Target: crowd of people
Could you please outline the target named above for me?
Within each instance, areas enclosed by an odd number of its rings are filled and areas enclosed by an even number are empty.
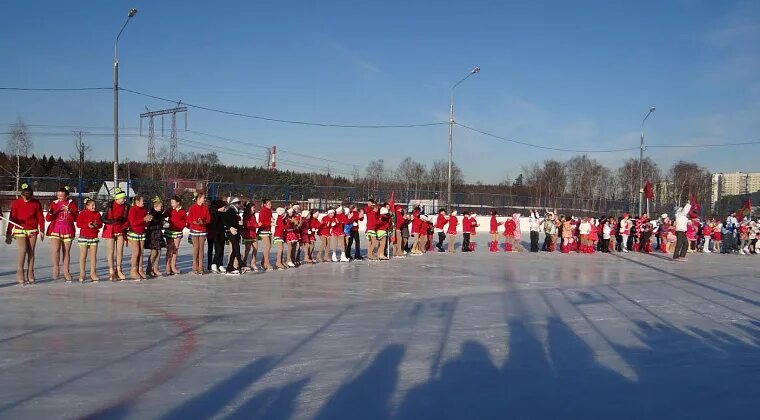
[[[167,275],[181,274],[176,264],[186,231],[191,248],[193,274],[213,273],[238,275],[251,271],[295,268],[304,264],[362,260],[360,222],[365,226],[366,258],[375,261],[421,255],[430,251],[454,253],[457,234],[462,233],[460,251],[475,251],[474,237],[478,228],[477,215],[464,211],[460,219],[457,211],[441,210],[429,216],[417,205],[410,212],[403,206],[369,200],[363,208],[353,205],[340,205],[321,214],[317,209],[301,209],[297,202],[273,209],[271,200],[265,199],[258,205],[235,196],[222,200],[210,200],[198,193],[186,209],[180,196],[170,197],[167,209],[159,196],[149,199],[137,194],[128,205],[126,192],[116,189],[104,209],[96,209],[96,201],[87,199],[81,211],[70,197],[67,187],[61,189],[45,211],[31,188],[24,184],[20,197],[11,204],[6,243],[18,242],[17,279],[20,285],[35,282],[34,270],[36,242],[48,238],[51,242],[52,276],[55,281],[62,275],[67,283],[73,281],[70,266],[71,247],[75,240],[80,248],[78,282],[100,281],[97,271],[98,246],[101,238],[105,241],[109,281],[128,280],[123,268],[123,253],[125,245],[131,249],[129,279],[137,281]],[[672,221],[666,213],[653,221],[645,214],[635,219],[626,214],[619,217],[569,217],[547,210],[542,214],[532,209],[526,220],[530,231],[530,252],[539,252],[540,234],[545,235],[540,251],[565,253],[624,252],[663,252],[673,254],[674,261],[685,261],[688,252],[760,254],[760,226],[756,220],[729,215],[724,222],[715,218],[701,221],[687,204],[676,211]],[[521,222],[526,219],[519,212],[501,219],[495,210],[490,217],[489,252],[524,252]],[[275,250],[274,265],[270,255],[273,246]]]

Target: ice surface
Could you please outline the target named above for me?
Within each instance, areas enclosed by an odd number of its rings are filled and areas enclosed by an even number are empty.
[[[38,250],[37,286],[15,286],[15,247],[0,248],[0,418],[97,418],[352,419],[496,419],[757,418],[760,405],[760,257],[690,254],[688,263],[675,263],[660,254],[572,255],[486,252],[482,244],[474,254],[430,254],[385,262],[328,263],[277,272],[236,277],[184,275],[135,283],[66,284],[50,281],[49,248],[47,242]],[[189,246],[182,244],[181,269],[189,270]]]

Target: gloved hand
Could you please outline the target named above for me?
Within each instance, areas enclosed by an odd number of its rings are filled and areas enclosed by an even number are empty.
[[[231,227],[230,229],[230,233],[233,235],[237,235],[238,231],[235,227]]]

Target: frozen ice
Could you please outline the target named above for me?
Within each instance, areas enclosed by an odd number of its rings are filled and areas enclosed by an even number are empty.
[[[690,254],[688,263],[675,263],[662,254],[577,255],[488,252],[482,243],[474,254],[429,254],[384,262],[327,263],[282,271],[228,277],[216,275],[163,277],[138,283],[67,284],[51,281],[48,241],[38,249],[38,285],[23,287],[15,285],[15,245],[0,248],[0,418],[269,419],[551,419],[569,418],[638,419],[757,418],[760,402],[760,256]],[[180,267],[189,271],[189,246],[182,244]],[[105,265],[101,243],[101,268]]]

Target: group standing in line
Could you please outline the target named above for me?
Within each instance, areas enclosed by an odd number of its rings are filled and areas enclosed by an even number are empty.
[[[251,271],[294,268],[304,264],[361,260],[360,222],[366,222],[367,259],[377,261],[421,255],[432,250],[454,253],[457,234],[462,233],[461,252],[474,252],[477,226],[477,215],[464,211],[460,220],[458,212],[440,209],[435,216],[425,214],[419,205],[407,212],[405,206],[368,200],[364,209],[354,205],[340,205],[321,214],[315,209],[302,209],[297,202],[273,209],[271,200],[263,199],[257,212],[255,204],[233,196],[223,200],[207,200],[204,194],[195,194],[193,203],[185,211],[181,197],[171,196],[167,210],[161,197],[153,197],[149,203],[141,194],[133,197],[129,206],[125,192],[116,189],[102,211],[97,211],[95,200],[86,199],[82,211],[70,198],[68,188],[61,188],[45,211],[31,188],[24,184],[20,197],[12,203],[5,242],[18,241],[17,280],[21,285],[36,282],[34,269],[36,241],[50,237],[53,281],[62,276],[67,283],[73,281],[70,265],[72,242],[80,245],[78,282],[98,282],[97,266],[99,235],[105,242],[109,281],[135,280],[180,274],[177,262],[185,230],[192,248],[192,274],[201,275],[207,272],[238,275]],[[547,209],[543,215],[532,209],[527,219],[530,233],[530,252],[539,252],[539,236],[545,234],[541,251],[569,253],[620,252],[657,250],[672,253],[675,261],[685,261],[687,252],[760,254],[760,226],[757,221],[731,214],[724,223],[714,218],[701,222],[687,204],[676,211],[673,222],[665,213],[657,220],[650,220],[645,213],[635,220],[626,213],[619,217],[568,217]],[[495,211],[491,213],[489,252],[521,252],[521,213],[514,213],[503,219]],[[131,250],[129,277],[123,272],[123,253],[125,245]],[[274,245],[275,251],[274,266],[269,255]]]

